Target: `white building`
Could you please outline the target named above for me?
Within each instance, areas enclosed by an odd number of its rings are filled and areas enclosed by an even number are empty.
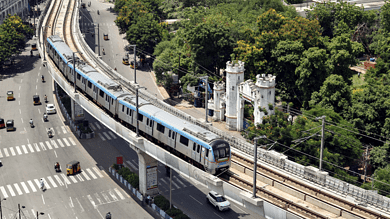
[[[2,24],[5,19],[6,19],[8,14],[13,15],[17,15],[24,19],[28,16],[28,0],[0,0],[0,24]]]
[[[224,82],[216,82],[213,89],[214,91],[213,99],[208,101],[209,109],[214,109],[214,114],[213,119],[216,121],[222,121],[226,119],[226,127],[230,130],[235,130],[239,131],[243,130],[244,110],[244,101],[246,100],[251,102],[254,108],[254,114],[255,124],[261,123],[266,110],[268,115],[274,114],[274,108],[270,109],[268,105],[274,106],[275,96],[276,76],[264,74],[256,76],[256,84],[251,80],[244,81],[244,62],[239,61],[233,65],[229,60],[226,65],[226,87]],[[259,107],[263,109],[260,112]]]

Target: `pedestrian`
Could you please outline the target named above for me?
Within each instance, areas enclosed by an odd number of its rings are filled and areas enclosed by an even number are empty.
[[[148,194],[146,201],[147,204],[150,205],[150,196]]]

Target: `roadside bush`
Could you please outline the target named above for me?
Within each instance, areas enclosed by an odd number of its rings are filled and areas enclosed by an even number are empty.
[[[168,210],[169,208],[169,202],[164,196],[160,195],[159,195],[154,198],[154,204],[155,204],[161,209],[164,211]]]
[[[114,163],[112,166],[115,170],[118,170],[119,169],[119,165]]]
[[[129,182],[134,188],[139,189],[139,176],[135,173],[131,172],[125,179],[128,181],[126,182]]]
[[[129,168],[125,167],[121,168],[118,172],[118,174],[120,174],[123,178],[127,178],[128,176],[132,174],[132,173]]]
[[[183,214],[182,214],[175,216],[175,219],[190,219],[187,215]]]
[[[172,209],[168,209],[166,212],[169,216],[177,218],[175,217],[184,213],[179,209],[175,208],[170,208]]]

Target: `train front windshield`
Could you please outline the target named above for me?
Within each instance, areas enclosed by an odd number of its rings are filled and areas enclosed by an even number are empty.
[[[216,140],[209,145],[212,146],[214,155],[215,161],[220,162],[224,162],[229,160],[230,156],[230,148],[229,143],[223,140]]]
[[[218,148],[214,150],[214,155],[216,160],[219,160],[225,158],[229,158],[230,154],[230,151],[228,147],[223,147],[225,148]]]

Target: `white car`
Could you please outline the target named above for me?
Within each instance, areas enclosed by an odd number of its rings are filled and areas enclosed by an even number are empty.
[[[47,114],[56,113],[56,110],[54,104],[47,104],[46,107],[46,112]]]
[[[230,208],[230,202],[227,200],[221,195],[220,195],[214,191],[210,191],[206,197],[209,202],[220,211],[229,210]]]

